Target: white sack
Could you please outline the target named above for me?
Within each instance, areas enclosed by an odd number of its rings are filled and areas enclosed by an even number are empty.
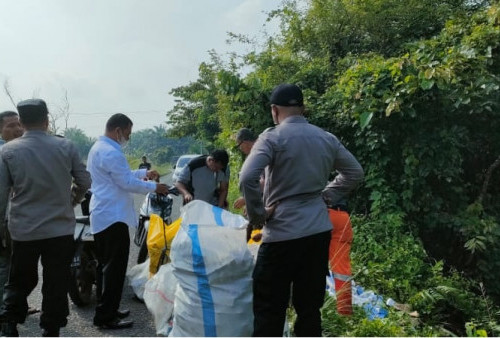
[[[171,318],[173,313],[175,296],[175,290],[177,286],[177,281],[172,270],[171,264],[166,264],[161,266],[159,270],[145,285],[144,298],[145,303],[148,309],[153,316],[156,329],[156,334],[166,336],[169,334],[171,327]]]
[[[145,262],[136,265],[131,268],[127,273],[127,277],[129,280],[129,284],[132,288],[135,294],[140,300],[144,300],[144,288],[149,276],[149,257]]]
[[[174,320],[171,336],[251,336],[253,331],[252,282],[253,258],[246,245],[246,219],[201,201],[194,200],[182,209],[182,225],[172,244],[171,256],[173,271],[179,283],[175,296]]]

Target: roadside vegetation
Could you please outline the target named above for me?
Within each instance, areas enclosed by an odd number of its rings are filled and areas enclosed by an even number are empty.
[[[161,127],[134,132],[125,150],[132,168],[137,168],[143,154],[164,175],[179,156],[188,153],[206,153],[215,148],[224,148],[230,151],[232,177],[229,196],[230,205],[238,196],[238,173],[244,158],[235,148],[234,134],[240,127],[249,127],[259,134],[272,125],[268,96],[274,86],[284,82],[296,83],[304,89],[309,121],[335,134],[358,159],[365,169],[366,179],[349,201],[354,229],[352,256],[355,283],[403,305],[401,311],[389,306],[387,318],[370,320],[362,308],[356,308],[352,317],[337,316],[334,298],[327,297],[323,312],[324,336],[500,336],[500,330],[500,131],[500,1],[464,0],[285,0],[268,18],[280,22],[280,33],[263,38],[230,34],[230,42],[246,44],[249,51],[243,55],[210,53],[210,60],[199,65],[198,80],[171,90],[177,104],[167,113],[167,128]],[[94,141],[77,128],[69,128],[63,134],[76,143],[84,159]]]
[[[259,134],[272,125],[267,98],[273,87],[282,82],[293,82],[304,88],[308,120],[335,134],[358,159],[365,169],[365,183],[353,194],[350,204],[355,232],[352,254],[355,281],[364,287],[407,306],[408,312],[389,308],[388,318],[370,320],[360,307],[351,318],[336,315],[334,300],[328,298],[323,311],[325,336],[500,336],[500,225],[500,6],[498,1],[430,0],[312,0],[308,1],[284,1],[279,9],[269,14],[269,19],[281,22],[281,33],[266,38],[264,45],[258,45],[253,38],[231,34],[232,42],[248,44],[251,51],[243,55],[221,56],[212,51],[211,60],[200,65],[198,79],[171,92],[176,98],[176,105],[167,115],[170,136],[189,137],[202,141],[208,149],[219,147],[231,149],[231,166],[232,176],[230,202],[237,196],[237,175],[243,159],[234,149],[234,133],[241,127],[249,127]]]
[[[203,143],[190,137],[176,138],[178,137],[167,137],[167,131],[165,127],[161,125],[156,127],[137,131],[133,131],[130,139],[124,150],[132,169],[137,168],[141,160],[142,156],[146,156],[156,170],[159,168],[164,172],[168,172],[179,156],[188,153],[203,153],[207,151],[203,146]],[[72,140],[76,147],[81,157],[86,160],[89,150],[97,139],[87,136],[80,128],[68,128],[63,131],[64,136]]]

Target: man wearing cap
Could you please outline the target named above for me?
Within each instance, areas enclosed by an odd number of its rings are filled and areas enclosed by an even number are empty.
[[[236,135],[237,148],[246,156],[249,154],[257,138],[251,130],[247,128],[241,128]],[[234,209],[239,209],[245,206],[245,201],[243,197],[239,197],[233,204]]]
[[[80,159],[76,148],[70,140],[48,135],[48,111],[45,101],[38,99],[31,99],[20,102],[17,106],[21,123],[25,130],[24,135],[4,145],[1,152],[0,171],[0,222],[4,222],[8,202],[12,190],[8,228],[12,238],[12,249],[11,266],[8,281],[5,287],[4,303],[0,310],[0,320],[3,324],[2,333],[9,336],[18,335],[17,324],[25,321],[28,308],[27,297],[38,283],[38,262],[40,258],[43,267],[42,310],[40,317],[42,336],[58,336],[60,327],[66,326],[69,312],[67,295],[70,277],[70,266],[74,252],[74,240],[75,218],[73,206],[80,201],[90,186],[90,176]]]
[[[236,137],[237,147],[244,155],[248,156],[257,138],[253,132],[250,129],[246,128],[242,128],[237,132]]]
[[[322,336],[320,310],[324,299],[331,225],[321,193],[327,184],[330,171],[335,170],[339,173],[329,186],[336,192],[337,198],[347,195],[362,179],[363,171],[357,160],[338,140],[335,136],[307,122],[304,116],[303,94],[300,88],[292,84],[283,84],[276,87],[271,94],[271,114],[276,127],[268,129],[259,136],[240,172],[240,188],[245,198],[249,222],[255,228],[262,228],[263,237],[253,275],[254,305],[254,336],[281,336],[292,286],[292,302],[297,315],[294,331],[297,336]],[[260,192],[259,178],[265,169],[264,196]]]
[[[235,138],[237,143],[237,147],[246,157],[249,154],[257,138],[251,130],[247,128],[241,128],[237,133]],[[240,209],[245,207],[245,200],[243,196],[240,196],[234,201],[233,206],[236,209]],[[246,239],[247,241],[251,238],[251,234],[254,228],[249,224],[247,227],[247,235]],[[260,181],[262,187],[264,180],[264,175],[262,175]],[[246,217],[246,208],[243,212]]]
[[[129,140],[132,132],[133,123],[126,115],[118,113],[111,116],[106,123],[105,134],[98,139],[92,147],[88,156],[87,166],[92,178],[92,195],[90,203],[90,223],[96,246],[96,251],[98,262],[98,271],[103,273],[103,290],[99,302],[96,307],[93,323],[100,328],[109,329],[120,329],[132,326],[134,322],[123,319],[129,315],[129,310],[119,310],[127,266],[130,246],[129,231],[128,226],[137,227],[138,218],[135,212],[132,193],[146,194],[152,192],[167,194],[169,190],[166,185],[150,181],[143,181],[144,177],[155,181],[160,178],[157,171],[144,169],[131,170],[122,149]]]

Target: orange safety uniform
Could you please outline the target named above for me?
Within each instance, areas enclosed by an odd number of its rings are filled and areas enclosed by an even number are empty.
[[[337,310],[340,315],[350,315],[353,313],[352,306],[352,297],[351,282],[352,278],[350,258],[350,251],[353,238],[353,233],[349,214],[344,210],[328,208],[329,217],[333,227],[329,249],[329,258],[330,268],[333,273],[337,302]]]

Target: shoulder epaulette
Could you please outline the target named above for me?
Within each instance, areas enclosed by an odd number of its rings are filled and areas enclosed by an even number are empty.
[[[274,125],[273,127],[266,128],[262,133],[262,134],[266,133],[275,129]]]

